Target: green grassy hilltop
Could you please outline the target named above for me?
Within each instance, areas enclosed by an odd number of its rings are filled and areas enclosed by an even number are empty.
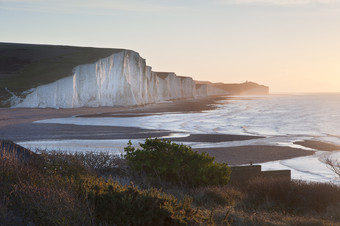
[[[12,92],[17,95],[19,95],[23,92],[39,85],[47,84],[71,75],[73,68],[79,65],[92,63],[98,60],[109,56],[115,53],[122,51],[122,49],[94,48],[90,47],[75,47],[69,46],[47,45],[21,44],[9,43],[0,43],[0,102],[7,99],[12,96],[8,91]]]

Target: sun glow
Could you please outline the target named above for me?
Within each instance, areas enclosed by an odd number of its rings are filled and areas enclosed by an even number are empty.
[[[249,80],[270,86],[272,92],[340,92],[340,29],[340,1],[334,0],[323,1],[319,0],[258,0],[162,1],[148,0],[143,2],[132,0],[126,1],[118,0],[112,1],[102,0],[95,3],[88,1],[20,1],[3,0],[0,6],[0,20],[7,22],[0,24],[1,35],[0,42],[9,42],[83,46],[132,49],[139,53],[155,71],[172,71],[179,75],[190,76],[197,80],[232,83]]]

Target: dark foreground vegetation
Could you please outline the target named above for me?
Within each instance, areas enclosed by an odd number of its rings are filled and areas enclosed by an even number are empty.
[[[188,147],[158,140],[147,140],[139,150],[129,145],[126,149],[126,158],[110,155],[110,153],[79,153],[41,152],[23,160],[14,151],[7,150],[0,152],[0,225],[231,225],[340,225],[340,187],[329,184],[308,183],[299,181],[274,180],[255,178],[243,187],[232,187],[227,184],[230,172],[227,164],[216,164],[210,156],[197,154]],[[173,161],[174,165],[167,163]]]

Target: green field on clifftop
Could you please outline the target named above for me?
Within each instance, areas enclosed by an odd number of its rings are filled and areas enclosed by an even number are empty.
[[[74,68],[79,65],[93,63],[98,60],[109,56],[115,53],[122,51],[122,49],[94,48],[88,47],[74,47],[68,46],[46,45],[20,44],[10,43],[0,43],[0,102],[10,97],[9,91],[19,96],[22,92],[38,86],[39,85],[47,84],[71,75]]]

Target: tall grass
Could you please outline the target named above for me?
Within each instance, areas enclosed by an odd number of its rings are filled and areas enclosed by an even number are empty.
[[[181,201],[156,189],[140,189],[132,185],[124,186],[110,179],[105,179],[100,175],[121,175],[125,168],[122,159],[113,156],[108,153],[104,154],[86,153],[73,155],[69,153],[47,152],[41,152],[38,158],[32,158],[25,162],[21,161],[14,156],[2,155],[0,159],[0,204],[0,222],[6,222],[5,226],[10,225],[15,221],[15,225],[25,225],[30,224],[45,225],[149,225],[153,222],[169,225],[176,225],[199,224],[207,221],[207,214],[203,211],[193,209],[191,205],[191,198],[186,198]]]
[[[0,158],[0,225],[114,225],[151,225],[156,223],[160,225],[330,225],[340,225],[340,187],[335,185],[297,181],[278,180],[259,178],[254,178],[244,187],[218,186],[201,186],[193,188],[168,184],[160,178],[150,181],[149,177],[141,175],[136,176],[131,173],[124,158],[106,153],[81,153],[49,152],[41,151],[36,155],[22,162],[14,152],[4,151]],[[160,187],[162,191],[151,187]],[[123,185],[118,181],[124,181]]]
[[[0,184],[0,192],[1,202],[5,204],[5,208],[9,209],[18,216],[16,220],[20,220],[24,224],[31,222],[38,222],[43,225],[49,225],[53,224],[60,225],[77,225],[86,224],[90,221],[87,207],[83,200],[77,197],[71,182],[81,170],[84,176],[88,172],[83,168],[81,164],[75,164],[70,162],[62,164],[56,164],[57,161],[51,161],[55,158],[39,158],[32,158],[27,161],[21,161],[13,152],[5,151],[2,153],[8,153],[0,158],[0,177],[2,178]],[[5,216],[3,221],[8,221],[8,216]]]
[[[244,209],[251,210],[273,211],[285,213],[302,215],[307,214],[316,216],[318,215],[326,218],[340,220],[340,187],[333,184],[305,182],[306,181],[291,181],[276,179],[267,179],[259,178],[251,181],[247,186],[242,189],[242,192],[247,196],[238,205]]]

